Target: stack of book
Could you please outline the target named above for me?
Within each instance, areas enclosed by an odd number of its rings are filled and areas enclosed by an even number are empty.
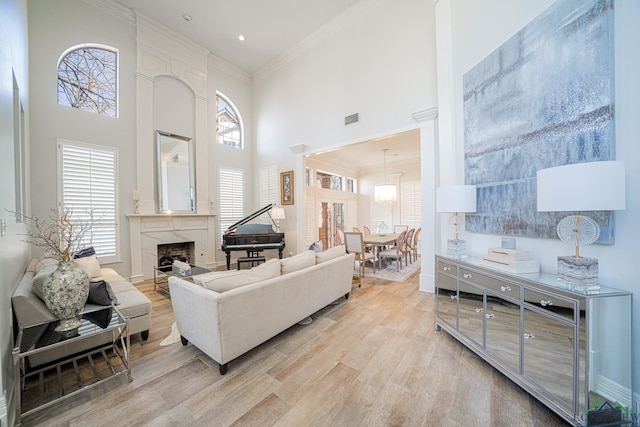
[[[539,262],[530,258],[528,252],[515,249],[493,248],[489,248],[486,256],[482,257],[481,264],[493,268],[518,274],[523,273],[536,273],[540,271]]]

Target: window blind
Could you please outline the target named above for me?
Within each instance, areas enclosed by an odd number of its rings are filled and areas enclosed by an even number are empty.
[[[219,223],[221,236],[227,228],[244,217],[244,171],[238,169],[224,168],[220,168],[219,173]]]
[[[73,212],[73,218],[91,226],[90,232],[85,235],[82,247],[93,246],[101,262],[112,262],[118,260],[117,197],[117,169],[118,153],[115,149],[65,141],[59,141],[58,145],[60,168],[60,208],[69,209]]]
[[[279,174],[277,165],[260,168],[259,175],[259,209],[273,203],[278,204],[279,200]],[[262,219],[264,223],[271,223],[271,221],[266,214]]]

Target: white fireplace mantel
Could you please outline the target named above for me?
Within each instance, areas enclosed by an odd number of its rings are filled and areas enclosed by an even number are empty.
[[[210,214],[127,214],[129,220],[131,251],[131,282],[135,283],[153,278],[153,269],[157,264],[157,245],[193,241],[195,245],[195,264],[201,267],[211,269],[216,267],[215,252],[215,215]]]

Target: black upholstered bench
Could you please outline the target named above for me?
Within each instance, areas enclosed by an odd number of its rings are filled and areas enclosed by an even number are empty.
[[[246,257],[239,257],[237,260],[237,269],[240,270],[241,268],[241,264],[244,263],[251,263],[251,267],[252,267],[266,261],[266,257],[264,256],[250,256]]]

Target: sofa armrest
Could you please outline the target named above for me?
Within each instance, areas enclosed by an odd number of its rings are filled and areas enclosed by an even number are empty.
[[[169,284],[173,309],[176,322],[180,335],[189,341],[218,363],[225,363],[228,361],[223,359],[223,351],[221,347],[221,342],[219,326],[219,294],[178,277],[169,277]]]

